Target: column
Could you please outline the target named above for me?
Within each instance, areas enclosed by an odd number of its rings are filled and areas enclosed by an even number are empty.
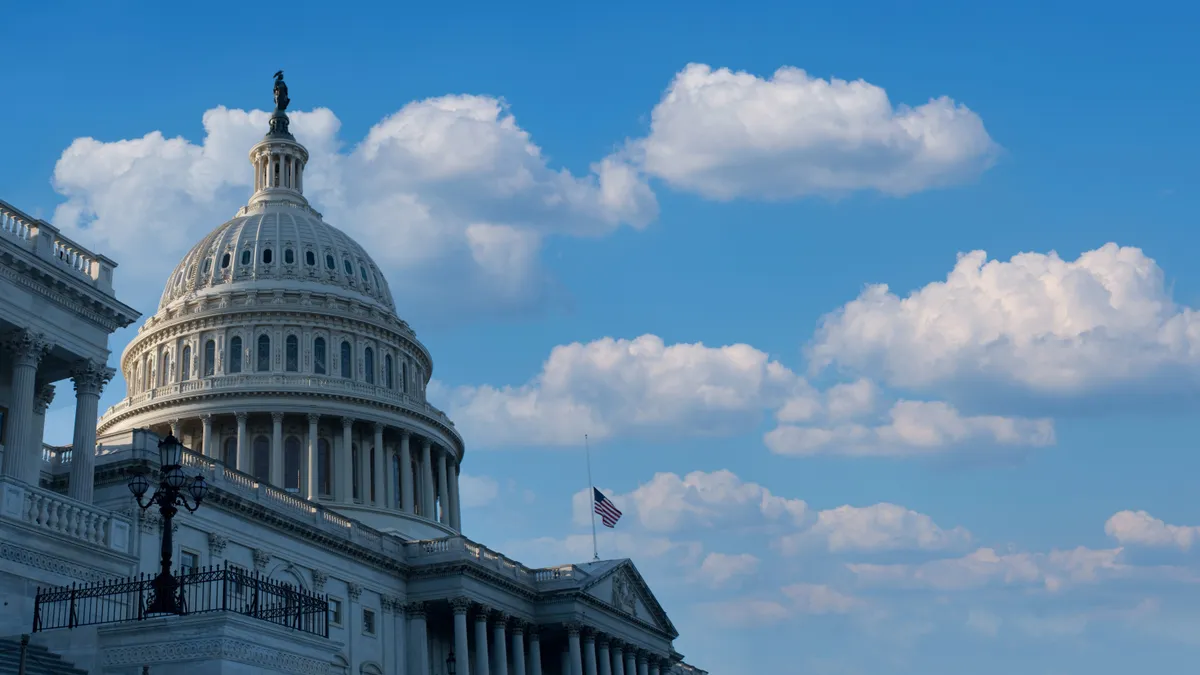
[[[41,459],[41,447],[37,448],[36,455],[31,451],[33,412],[37,366],[53,346],[43,335],[26,330],[18,330],[8,336],[6,347],[13,361],[12,368],[11,406],[6,448],[3,460],[3,475],[13,477],[36,486],[40,483]]]
[[[394,671],[393,675],[408,675],[408,634],[409,630],[406,607],[398,597],[393,599],[396,616],[395,635],[395,645]]]
[[[516,620],[513,624],[511,631],[511,640],[512,660],[513,666],[511,675],[526,675],[525,647],[524,640],[524,621]]]
[[[431,457],[431,443],[429,439],[424,439],[422,444],[421,467],[421,474],[424,491],[422,502],[424,518],[425,517],[431,520],[436,520],[434,493],[433,465]]]
[[[447,472],[447,463],[446,452],[443,450],[438,452],[437,467],[437,475],[438,485],[437,496],[441,507],[438,516],[438,521],[445,525],[449,525],[449,496]]]
[[[236,469],[244,473],[251,473],[251,467],[248,449],[246,424],[247,422],[247,413],[243,412],[235,413],[237,424],[237,445]]]
[[[650,662],[649,675],[660,675],[660,667],[661,659],[658,657],[653,657]]]
[[[637,675],[636,657],[637,649],[632,645],[627,645],[624,655],[625,660],[624,667],[624,671],[625,675]]]
[[[94,487],[95,443],[98,401],[103,387],[114,375],[115,371],[91,360],[79,364],[71,371],[76,395],[76,409],[72,451],[72,458],[68,488],[68,496],[86,503],[92,503]]]
[[[205,413],[201,415],[202,427],[202,452],[204,456],[209,457],[219,458],[219,453],[212,446],[212,414]]]
[[[383,445],[383,437],[384,425],[380,423],[374,423],[374,475],[373,479],[374,503],[376,507],[383,507],[388,504],[385,493],[384,485],[385,469],[385,458],[386,454]]]
[[[643,650],[639,650],[637,654],[637,661],[638,675],[648,675],[648,664],[647,653]]]
[[[493,645],[494,655],[492,671],[494,675],[507,675],[507,637],[506,632],[508,616],[505,612],[498,612],[494,615],[493,626]]]
[[[44,441],[45,413],[55,396],[56,390],[54,385],[47,383],[38,387],[33,406],[33,430],[31,434],[32,447],[26,450],[33,456],[41,458]]]
[[[450,604],[453,611],[453,619],[454,641],[453,650],[455,655],[458,675],[470,675],[471,671],[470,667],[467,616],[471,603],[466,597],[455,597],[450,600]]]
[[[597,658],[598,664],[598,675],[612,675],[611,660],[609,649],[609,639],[604,635],[599,635],[596,641],[596,645],[598,650]]]
[[[612,662],[612,675],[625,675],[623,648],[623,643],[613,639],[612,644],[611,658]]]
[[[529,639],[529,675],[542,675],[542,665],[540,643],[539,628],[537,624],[532,624],[528,627]]]
[[[489,675],[489,657],[487,627],[489,609],[483,605],[479,605],[475,619],[475,640],[476,652],[475,675]]]
[[[461,523],[459,507],[458,474],[458,462],[452,460],[448,468],[449,476],[448,485],[449,489],[450,527],[456,531],[461,532]]]
[[[563,675],[571,675],[571,661],[569,647],[568,645],[564,645],[561,650],[560,655],[560,668],[559,672]]]
[[[353,444],[352,431],[353,419],[348,417],[342,417],[342,424],[343,431],[342,438],[342,461],[340,465],[342,478],[340,482],[342,487],[339,502],[353,503],[353,457],[352,448]]]
[[[583,671],[581,643],[580,637],[581,625],[574,623],[569,623],[567,626],[570,675],[584,675]]]
[[[583,667],[584,675],[598,675],[595,639],[595,632],[589,628],[585,628],[582,635],[583,641]]]
[[[284,480],[284,472],[282,426],[284,414],[280,412],[271,412],[272,426],[271,466],[269,474],[271,483],[281,489],[285,487]]]
[[[414,602],[409,605],[408,610],[409,624],[412,649],[409,650],[411,654],[410,664],[413,672],[422,674],[430,672],[427,629],[424,602]]]
[[[306,499],[316,501],[318,493],[317,480],[319,471],[318,466],[318,423],[321,415],[310,412],[307,416],[308,422],[308,436],[306,466]]]
[[[412,460],[410,448],[410,433],[406,430],[401,430],[400,462],[401,500],[403,512],[410,514],[414,512],[413,478],[412,471]]]

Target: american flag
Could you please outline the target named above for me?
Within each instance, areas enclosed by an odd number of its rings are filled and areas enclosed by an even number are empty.
[[[601,516],[601,520],[604,526],[613,529],[623,514],[602,492],[593,487],[594,497],[594,512]]]

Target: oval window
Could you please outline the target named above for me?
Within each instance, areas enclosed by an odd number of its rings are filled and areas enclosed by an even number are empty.
[[[315,255],[313,251],[306,251],[306,261],[307,265],[311,266],[315,265]]]
[[[333,270],[336,269],[334,258],[331,254],[326,254],[326,265],[329,270]]]
[[[241,265],[249,265],[251,261],[251,252],[248,250],[244,250],[241,255]]]
[[[285,249],[285,255],[284,259],[286,264],[292,264],[295,262],[294,258],[294,254],[293,250],[289,248],[290,249]]]
[[[365,267],[360,267],[360,274],[362,281],[366,282],[368,280],[367,277],[367,273]]]
[[[206,258],[204,261],[202,269],[203,269],[203,274],[206,275],[211,271],[212,258]]]
[[[230,253],[226,252],[222,257],[221,266],[222,269],[228,268],[229,264],[230,266],[231,258]]]
[[[344,267],[345,273],[349,276],[353,276],[353,271],[351,263],[348,259],[344,259]]]
[[[268,248],[263,250],[262,255],[262,262],[265,264],[270,264],[273,258],[273,254],[271,249]]]

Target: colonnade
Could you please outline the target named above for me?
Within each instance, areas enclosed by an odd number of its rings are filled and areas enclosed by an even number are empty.
[[[39,366],[55,346],[45,335],[25,329],[18,329],[5,337],[3,347],[12,364],[10,396],[8,418],[3,422],[6,427],[4,455],[0,473],[38,487],[40,480],[45,409],[54,398],[55,386],[46,382],[39,383]],[[76,395],[76,404],[68,496],[87,503],[93,501],[96,428],[99,396],[116,372],[103,363],[87,359],[81,359],[72,365],[70,372]]]

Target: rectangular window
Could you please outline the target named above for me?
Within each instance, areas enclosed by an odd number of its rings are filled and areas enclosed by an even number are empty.
[[[199,567],[199,554],[191,551],[183,550],[180,555],[180,574],[184,575],[193,573],[197,571]]]
[[[375,635],[376,631],[376,615],[373,610],[364,608],[363,611],[363,633],[367,635]]]
[[[329,606],[329,623],[333,626],[342,626],[342,600],[331,597],[328,598]]]

